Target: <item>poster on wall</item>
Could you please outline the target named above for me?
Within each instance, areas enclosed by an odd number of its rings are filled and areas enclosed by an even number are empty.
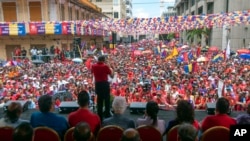
[[[53,23],[55,22],[47,22],[45,25],[45,34],[53,34],[51,35],[55,34],[53,35],[58,35],[62,34],[62,28],[61,23],[57,22]]]
[[[30,23],[29,24],[30,34],[33,35],[42,35],[46,34],[51,35],[58,35],[62,34],[62,28],[61,23],[57,22],[46,22],[48,23],[42,22],[32,22]]]
[[[25,24],[26,23],[0,23],[0,35],[13,36],[22,36],[26,35]]]
[[[45,23],[41,22],[34,23],[32,22],[30,23],[29,24],[30,34],[33,35],[44,35],[45,33]]]
[[[76,28],[75,23],[71,22],[62,22],[62,34],[67,35],[72,34],[73,36],[76,32]]]

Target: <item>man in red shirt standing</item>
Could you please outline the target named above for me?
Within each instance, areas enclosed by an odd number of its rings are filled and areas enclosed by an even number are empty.
[[[227,128],[230,128],[231,125],[235,125],[236,124],[236,120],[227,115],[227,114],[229,110],[229,106],[230,106],[229,100],[223,97],[222,97],[220,98],[219,98],[216,104],[216,115],[209,116],[204,119],[201,126],[202,132],[204,132],[208,129],[215,126],[223,126]]]
[[[108,81],[108,74],[112,79],[113,77],[113,73],[110,67],[105,64],[105,56],[100,56],[97,63],[92,65],[92,67],[91,71],[94,76],[95,84],[95,91],[97,95],[97,112],[102,122],[103,118],[103,101],[105,101],[105,112],[104,114],[105,118],[110,117],[110,85]]]
[[[75,126],[79,123],[81,122],[85,122],[88,123],[91,129],[92,133],[94,133],[96,136],[101,126],[101,122],[99,116],[91,112],[88,107],[89,105],[90,98],[88,93],[85,91],[81,91],[78,95],[78,99],[77,99],[79,106],[80,106],[78,110],[69,114],[68,119],[68,120],[70,127],[74,127]]]

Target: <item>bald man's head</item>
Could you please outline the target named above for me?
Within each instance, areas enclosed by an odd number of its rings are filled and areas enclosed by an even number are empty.
[[[128,129],[123,132],[123,137],[122,135],[121,141],[141,141],[138,131],[132,128],[130,128]]]

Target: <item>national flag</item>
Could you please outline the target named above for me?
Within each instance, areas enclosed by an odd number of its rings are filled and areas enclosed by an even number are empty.
[[[188,52],[184,52],[183,55],[183,60],[184,62],[188,62]]]
[[[179,63],[183,62],[183,55],[178,56],[176,59],[178,64]]]
[[[224,59],[224,55],[221,53],[219,54],[217,54],[217,55],[213,57],[212,62],[216,62],[220,60]]]
[[[184,70],[187,74],[188,73],[192,72],[192,64],[188,64],[190,65],[186,65],[184,66]]]
[[[194,58],[193,55],[192,51],[189,51],[188,54],[188,59],[192,60]]]

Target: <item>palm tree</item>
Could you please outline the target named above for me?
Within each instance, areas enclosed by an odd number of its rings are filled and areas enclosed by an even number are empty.
[[[187,40],[188,40],[192,43],[193,43],[196,36],[197,39],[199,43],[202,37],[202,35],[204,35],[206,42],[207,45],[208,41],[208,40],[211,30],[207,28],[201,28],[203,29],[198,29],[188,30],[187,33]]]

